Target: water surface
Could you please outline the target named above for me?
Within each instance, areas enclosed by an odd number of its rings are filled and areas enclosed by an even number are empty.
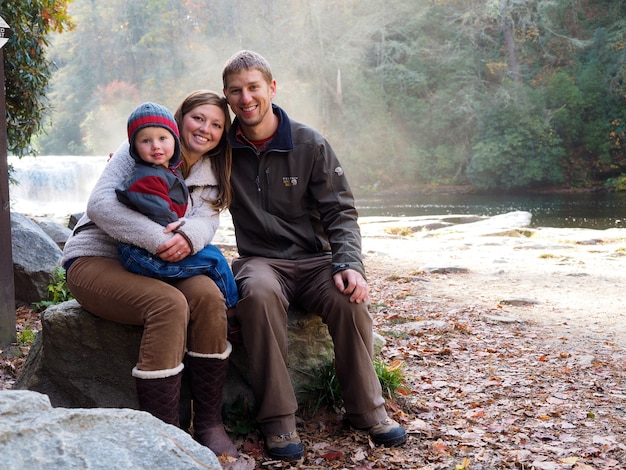
[[[382,195],[357,195],[356,202],[360,216],[418,216],[454,214],[492,216],[514,211],[527,211],[532,213],[532,225],[536,227],[579,228],[588,228],[601,229],[626,227],[626,193],[591,192],[587,193],[567,193],[523,195],[431,194],[424,195],[410,192]]]

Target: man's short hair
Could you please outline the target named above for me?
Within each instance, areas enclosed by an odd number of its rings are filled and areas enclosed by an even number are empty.
[[[236,53],[228,59],[224,67],[222,77],[224,90],[227,88],[227,78],[229,75],[238,73],[244,70],[256,69],[260,71],[267,82],[271,83],[273,79],[271,68],[268,62],[264,57],[257,53],[249,50],[243,50]]]

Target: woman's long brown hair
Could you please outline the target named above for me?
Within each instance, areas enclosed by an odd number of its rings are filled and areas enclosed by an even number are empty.
[[[231,125],[231,120],[228,105],[226,99],[214,91],[206,90],[198,90],[191,93],[184,99],[175,112],[174,116],[180,130],[181,130],[184,116],[197,107],[203,105],[214,105],[219,107],[223,110],[225,117],[224,131],[219,143],[213,150],[202,156],[210,159],[218,181],[218,195],[216,199],[210,202],[216,210],[222,211],[228,208],[232,200],[232,192],[230,180],[232,161],[232,152],[227,140],[227,135]],[[188,176],[191,168],[186,157],[185,143],[181,140],[182,162],[180,169],[185,180]]]

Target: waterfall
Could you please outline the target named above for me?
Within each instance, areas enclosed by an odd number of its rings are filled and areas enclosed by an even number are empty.
[[[104,156],[43,156],[18,158],[13,156],[8,156],[8,163],[14,170],[11,174],[12,179],[16,180],[17,184],[11,184],[9,190],[11,206],[11,211],[37,217],[56,218],[64,218],[74,213],[83,212],[90,193],[106,164],[108,157]]]

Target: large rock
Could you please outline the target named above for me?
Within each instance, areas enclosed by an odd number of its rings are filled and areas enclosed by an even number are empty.
[[[33,343],[24,368],[15,385],[15,389],[28,389],[47,394],[54,406],[70,407],[117,407],[138,408],[135,385],[131,372],[137,361],[142,328],[124,325],[104,320],[88,313],[74,300],[49,307],[42,315],[42,329]],[[332,343],[325,326],[317,315],[309,315],[290,311],[289,343],[289,364],[295,390],[299,397],[306,397],[306,390],[319,367],[333,357]],[[241,397],[253,402],[248,380],[247,354],[241,345],[235,345],[224,393],[224,402],[229,405]]]
[[[11,230],[15,293],[15,302],[29,304],[48,299],[48,285],[53,282],[56,269],[60,266],[62,252],[58,245],[32,220],[18,213],[11,213]]]
[[[462,236],[509,236],[517,230],[526,228],[530,226],[532,218],[532,213],[525,211],[514,211],[497,215],[470,223],[456,225],[438,230],[434,236],[440,236],[453,233]]]
[[[31,347],[26,363],[14,388],[34,390],[49,395],[52,405],[72,408],[79,407],[96,407],[138,408],[134,380],[130,374],[137,361],[142,327],[118,324],[98,318],[81,308],[77,301],[73,300],[46,308],[42,315],[42,327]]]
[[[219,462],[211,450],[195,442],[190,435],[143,412],[125,409],[78,409],[52,408],[50,401],[45,395],[28,391],[0,391],[0,455],[0,467],[16,469],[75,469],[84,468],[95,469],[221,469]]]
[[[55,242],[60,249],[63,250],[66,242],[72,234],[72,232],[69,228],[58,223],[46,220],[43,220],[38,222],[39,227],[49,236],[51,240]]]

